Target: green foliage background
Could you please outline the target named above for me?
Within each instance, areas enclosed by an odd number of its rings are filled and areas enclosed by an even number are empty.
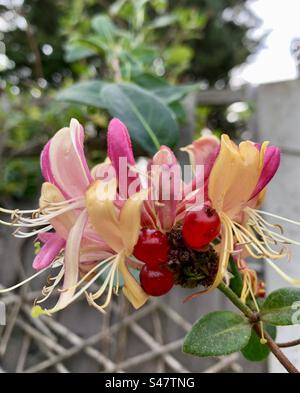
[[[33,197],[41,180],[39,169],[39,154],[44,143],[60,128],[68,124],[70,117],[75,116],[85,125],[87,132],[87,147],[91,164],[106,157],[105,133],[108,120],[114,114],[118,114],[115,106],[116,96],[112,96],[110,108],[101,104],[100,93],[93,81],[117,84],[131,83],[140,88],[146,106],[141,109],[147,118],[147,110],[153,103],[146,100],[145,94],[152,95],[163,101],[166,130],[182,126],[186,120],[181,101],[190,90],[213,87],[222,88],[227,87],[230,69],[244,62],[248,55],[255,50],[257,43],[249,40],[247,32],[259,22],[251,15],[243,0],[183,0],[178,2],[163,0],[118,0],[114,2],[103,0],[12,0],[0,5],[0,16],[3,22],[0,46],[2,56],[0,82],[1,93],[0,168],[0,189],[1,199]],[[229,123],[226,119],[227,107],[206,107],[197,108],[197,134],[204,126],[217,131],[221,129],[234,133],[240,128],[241,122]],[[135,149],[137,154],[151,153],[151,147],[135,138]],[[91,81],[88,90],[76,89],[76,82]],[[170,111],[176,122],[175,126],[165,112]],[[157,127],[152,118],[147,120],[150,126]],[[117,89],[112,86],[110,92]]]

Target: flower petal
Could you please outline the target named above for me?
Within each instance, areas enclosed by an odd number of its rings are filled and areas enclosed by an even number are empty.
[[[43,177],[46,182],[54,183],[55,182],[51,171],[50,161],[49,157],[49,153],[50,145],[52,140],[50,139],[44,147],[41,154],[40,158],[40,162],[41,170]]]
[[[79,271],[80,251],[81,242],[85,226],[88,218],[86,210],[82,211],[75,224],[71,230],[66,244],[65,250],[64,265],[65,269],[64,278],[63,288],[58,301],[54,308],[48,310],[49,313],[53,313],[58,311],[64,308],[69,305],[76,290],[76,286],[78,278]]]
[[[70,198],[84,195],[85,192],[93,179],[90,173],[85,159],[83,147],[84,133],[83,129],[77,120],[72,119],[70,123],[70,128],[64,128],[58,131],[51,140],[49,146],[42,155],[42,161],[51,163],[49,165],[43,164],[45,174],[59,188],[66,197]],[[46,159],[48,155],[48,160]]]
[[[124,281],[123,292],[126,297],[135,309],[137,309],[144,305],[149,297],[143,290],[141,286],[137,282],[133,276],[129,271],[125,263],[125,254],[119,254],[118,267],[122,275]]]
[[[189,155],[191,164],[194,169],[196,165],[204,165],[204,178],[206,179],[208,176],[215,160],[218,154],[220,146],[220,142],[218,138],[212,135],[213,136],[203,136],[192,142],[193,143],[179,150],[186,151]]]
[[[126,201],[121,210],[120,217],[120,225],[119,225],[124,245],[125,255],[128,256],[132,254],[134,246],[137,242],[139,234],[140,229],[141,217],[141,208],[144,201],[147,195],[147,190],[143,190],[133,196]]]
[[[279,167],[280,163],[280,157],[281,153],[279,148],[274,146],[266,147],[265,153],[263,157],[263,167],[258,182],[254,191],[250,199],[251,199],[258,195],[266,186],[271,180],[277,171]],[[261,151],[261,146],[256,144],[257,149]]]
[[[73,226],[76,220],[77,214],[76,216],[75,212],[69,211],[70,212],[63,213],[50,220],[51,225],[53,226],[55,230],[61,238],[67,239],[70,230]],[[39,205],[41,209],[45,208],[45,207],[49,206],[49,203],[56,203],[66,201],[62,194],[56,186],[48,182],[42,184],[41,196],[39,201]]]
[[[176,211],[178,203],[182,197],[182,179],[181,168],[177,161],[177,160],[172,151],[167,146],[161,146],[160,150],[154,155],[151,167],[150,179],[150,186],[153,197],[152,198],[154,207],[159,220],[161,229],[167,231],[169,231],[174,225],[176,218]]]
[[[139,191],[139,178],[137,173],[132,170],[128,170],[128,166],[135,166],[135,161],[132,149],[131,139],[130,138],[129,133],[125,125],[118,119],[114,117],[110,122],[108,126],[107,140],[108,150],[108,156],[112,164],[116,171],[118,182],[118,190],[122,198],[128,198],[128,189],[133,182],[137,183],[138,188],[134,191]]]
[[[94,229],[107,244],[116,252],[120,252],[124,247],[121,234],[115,205],[113,196],[108,194],[105,196],[103,188],[106,184],[97,179],[88,190],[86,194],[86,205],[90,221]],[[115,190],[115,180],[112,185],[112,181],[108,182],[107,186]]]
[[[39,253],[36,256],[33,262],[33,268],[37,270],[41,270],[50,265],[65,245],[65,240],[61,238],[58,234],[51,232],[50,232],[46,235],[48,235],[48,239],[41,249]]]
[[[221,142],[221,148],[210,174],[208,184],[208,195],[213,207],[219,212],[223,212],[229,215],[230,218],[234,218],[236,214],[239,214],[242,209],[246,204],[253,192],[255,188],[259,178],[261,170],[260,165],[260,153],[252,142],[248,141],[243,142],[238,146],[233,143],[227,135],[222,135]]]

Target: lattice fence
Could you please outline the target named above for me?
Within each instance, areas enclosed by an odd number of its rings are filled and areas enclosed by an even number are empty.
[[[121,295],[115,298],[107,314],[103,315],[87,305],[85,299],[54,317],[43,317],[39,319],[33,319],[30,314],[32,301],[41,294],[39,290],[47,277],[45,276],[15,292],[2,295],[0,299],[7,307],[7,324],[0,329],[0,366],[2,372],[104,372],[177,372],[181,373],[196,372],[224,372],[263,371],[266,366],[245,366],[238,354],[216,359],[199,359],[183,354],[181,348],[184,336],[191,327],[191,323],[201,315],[211,310],[225,308],[225,303],[217,294],[192,301],[183,305],[182,300],[187,293],[179,288],[172,291],[171,295],[149,301],[142,309],[135,311],[128,304]],[[0,284],[8,286],[33,272],[30,266],[32,259],[32,242],[15,240],[2,230],[0,241]]]

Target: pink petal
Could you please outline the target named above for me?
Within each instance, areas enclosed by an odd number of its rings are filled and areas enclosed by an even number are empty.
[[[47,238],[47,240],[43,246],[40,251],[36,256],[33,262],[33,268],[37,270],[41,270],[50,265],[57,256],[61,250],[65,245],[65,240],[55,233],[49,232],[46,237],[42,236],[43,239]],[[40,235],[39,238],[42,240]],[[42,234],[45,235],[47,234]]]
[[[280,164],[280,148],[273,146],[271,146],[266,148],[264,157],[263,168],[259,179],[255,189],[252,194],[250,199],[252,199],[260,193],[271,180],[277,171]],[[257,149],[260,150],[261,145],[256,144]]]
[[[126,127],[119,119],[115,118],[110,121],[108,128],[107,139],[108,151],[108,155],[114,168],[115,168],[119,184],[118,190],[121,197],[126,198],[131,195],[140,190],[138,174],[131,170],[128,170],[128,166],[134,166],[135,163],[130,136]],[[134,184],[136,184],[136,188],[132,192],[128,192],[129,187]],[[122,163],[126,163],[123,166]]]
[[[51,139],[50,139],[42,151],[40,158],[40,162],[41,170],[43,177],[47,182],[54,183],[54,179],[52,175],[50,164],[49,156],[49,152],[51,141]]]
[[[167,231],[171,229],[175,222],[176,218],[176,211],[178,203],[181,199],[182,183],[181,169],[172,151],[167,146],[162,146],[153,158],[153,163],[151,167],[151,188],[154,192],[153,195],[155,199],[154,204],[156,212],[160,222],[161,229]]]
[[[84,132],[82,127],[77,120],[72,119],[70,123],[70,128],[64,128],[58,131],[51,140],[48,148],[47,144],[41,158],[42,163],[43,173],[61,190],[65,197],[73,198],[74,197],[83,196],[93,179],[89,171],[84,154],[83,144],[84,138]]]
[[[214,136],[203,136],[192,142],[192,144],[183,149],[189,153],[191,160],[192,165],[204,165],[204,178],[206,179],[209,175],[210,171],[217,156],[220,148],[220,142],[218,138]]]
[[[56,306],[52,309],[50,311],[54,312],[64,308],[70,303],[74,294],[76,290],[76,286],[78,278],[79,269],[80,253],[81,242],[85,226],[88,218],[86,210],[81,212],[81,213],[69,234],[65,249],[65,253],[64,264],[65,268],[63,288]]]

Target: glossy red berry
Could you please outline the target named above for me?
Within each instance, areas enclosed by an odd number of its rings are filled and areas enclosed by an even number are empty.
[[[216,211],[208,205],[204,205],[201,210],[191,210],[187,212],[184,218],[183,227],[183,237],[185,242],[188,247],[196,249],[200,249],[208,245],[211,241],[217,237],[220,231],[221,224],[220,219]]]
[[[158,268],[154,269],[146,265],[144,265],[140,273],[140,281],[142,287],[146,293],[152,296],[160,296],[165,294],[170,291],[174,284],[174,280],[173,273],[166,268]]]
[[[168,260],[169,248],[169,244],[167,236],[161,232],[156,230],[152,229],[143,228],[140,232],[137,244],[135,246],[133,253],[134,256],[141,261],[152,267],[159,267],[162,263],[166,263]]]

